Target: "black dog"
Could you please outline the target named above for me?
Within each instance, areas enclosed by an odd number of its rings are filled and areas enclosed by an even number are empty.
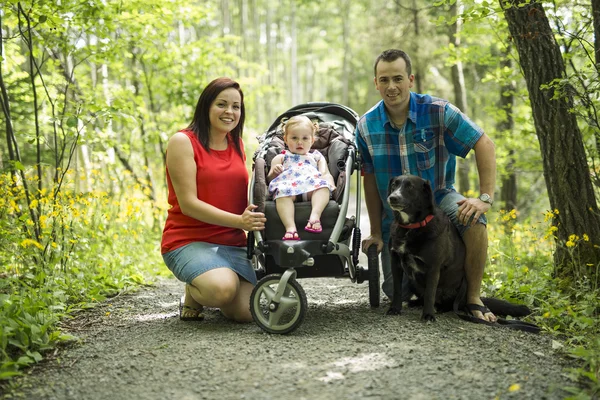
[[[442,312],[455,308],[482,309],[477,305],[466,305],[466,283],[464,267],[465,246],[456,228],[444,212],[434,205],[432,190],[428,182],[420,177],[408,175],[403,175],[391,179],[388,188],[388,202],[394,212],[394,222],[391,228],[391,234],[389,243],[394,289],[392,302],[387,314],[396,315],[401,313],[402,303],[402,279],[407,278],[412,291],[417,297],[417,302],[423,304],[422,320],[435,321],[435,307]],[[529,315],[531,311],[525,305],[515,305],[500,299],[482,298],[483,303],[496,315],[511,315],[517,317]],[[469,314],[459,317],[474,322],[487,323]],[[510,324],[514,321],[499,319],[500,323]],[[525,322],[515,321],[521,324],[530,325]]]

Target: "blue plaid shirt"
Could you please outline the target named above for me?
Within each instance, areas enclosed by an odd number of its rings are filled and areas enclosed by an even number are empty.
[[[386,200],[388,183],[392,177],[404,174],[416,175],[428,180],[434,191],[435,199],[438,205],[446,193],[454,189],[456,162],[456,156],[465,157],[483,134],[483,131],[456,107],[445,100],[411,92],[408,119],[400,130],[391,122],[386,112],[383,99],[360,118],[354,135],[363,163],[363,172],[375,175],[379,194],[383,204],[382,226],[384,243],[386,242],[393,217],[393,213]]]

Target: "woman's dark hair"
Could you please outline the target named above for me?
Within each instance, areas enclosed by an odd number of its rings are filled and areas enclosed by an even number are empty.
[[[193,132],[207,152],[210,152],[209,142],[210,124],[209,110],[216,97],[223,91],[229,88],[235,88],[240,94],[241,99],[240,110],[240,118],[236,127],[230,132],[233,143],[238,154],[242,157],[242,153],[239,141],[242,136],[245,117],[245,110],[243,98],[243,93],[238,83],[227,77],[221,77],[210,82],[202,92],[198,100],[193,119],[187,129]]]
[[[392,62],[397,60],[397,59],[401,58],[405,61],[406,67],[406,71],[408,75],[411,75],[412,64],[409,55],[405,52],[401,50],[397,49],[389,49],[382,52],[376,59],[374,65],[374,76],[377,77],[377,66],[380,61],[388,62]]]

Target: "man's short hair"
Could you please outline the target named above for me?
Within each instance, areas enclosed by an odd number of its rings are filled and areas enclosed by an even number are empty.
[[[402,50],[396,49],[389,49],[382,52],[376,59],[374,65],[374,76],[377,77],[377,66],[380,61],[388,62],[392,62],[400,58],[401,58],[405,61],[407,74],[411,76],[411,68],[412,70],[411,60],[408,54]]]

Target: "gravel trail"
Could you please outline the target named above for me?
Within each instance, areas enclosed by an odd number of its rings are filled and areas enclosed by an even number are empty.
[[[178,304],[184,285],[174,279],[160,279],[155,286],[143,288],[136,293],[111,299],[69,323],[70,332],[81,339],[79,343],[57,353],[54,359],[30,370],[28,376],[18,380],[19,387],[8,396],[14,398],[60,400],[98,400],[295,399],[424,399],[520,399],[562,399],[568,394],[560,388],[575,385],[564,370],[572,366],[553,346],[552,338],[542,333],[538,335],[464,322],[451,313],[439,314],[435,323],[425,323],[420,320],[421,309],[404,309],[402,316],[385,316],[389,303],[384,300],[379,308],[369,307],[367,282],[356,284],[345,278],[316,278],[298,279],[308,297],[308,313],[302,325],[290,335],[273,335],[265,333],[255,323],[239,324],[227,320],[216,309],[208,309],[203,322],[183,322],[178,319]],[[363,204],[359,221],[364,234],[370,231],[366,209]],[[349,211],[355,210],[355,198],[351,195]],[[366,266],[366,257],[361,253],[360,264]]]
[[[420,309],[405,309],[402,316],[392,317],[384,315],[388,302],[375,309],[369,308],[367,283],[357,285],[346,278],[299,279],[307,294],[309,307],[306,318],[298,330],[288,335],[265,334],[255,323],[240,324],[227,321],[217,310],[209,309],[204,322],[183,322],[178,319],[177,306],[183,286],[174,279],[160,279],[156,286],[144,288],[132,295],[122,295],[86,312],[70,323],[72,333],[80,337],[80,342],[58,353],[54,360],[32,369],[29,375],[18,381],[21,386],[11,395],[16,398],[37,399],[117,400],[146,399],[504,399],[563,399],[567,394],[560,387],[572,385],[564,371],[568,362],[552,349],[552,339],[546,334],[537,335],[464,322],[450,313],[439,315],[436,323],[425,323],[420,320]]]

